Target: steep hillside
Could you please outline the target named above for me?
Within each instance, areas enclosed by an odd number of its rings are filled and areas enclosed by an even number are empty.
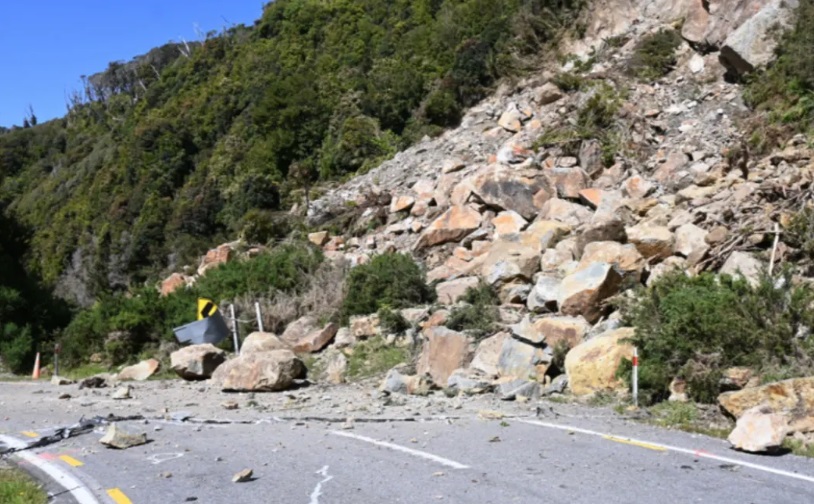
[[[516,71],[573,16],[579,2],[548,2],[543,0],[353,1],[280,0],[269,4],[253,27],[238,26],[194,44],[169,44],[127,63],[112,63],[104,73],[85,78],[85,88],[74,94],[67,117],[44,124],[0,133],[0,200],[7,203],[7,213],[33,232],[26,266],[66,298],[87,306],[100,294],[140,283],[162,271],[183,266],[214,242],[240,233],[247,225],[269,231],[252,239],[261,241],[284,235],[291,226],[275,214],[303,196],[296,190],[368,169],[417,139],[458,123],[462,109],[485,97],[496,78]]]

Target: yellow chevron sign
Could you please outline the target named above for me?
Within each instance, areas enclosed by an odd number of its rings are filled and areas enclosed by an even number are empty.
[[[197,320],[201,320],[210,316],[217,312],[218,307],[214,302],[208,299],[204,298],[198,298]]]

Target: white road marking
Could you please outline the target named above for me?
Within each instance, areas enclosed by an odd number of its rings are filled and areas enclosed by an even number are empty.
[[[28,451],[19,451],[14,454],[40,470],[61,486],[75,499],[78,504],[101,504],[85,484],[55,464],[43,459],[36,454]],[[0,441],[10,447],[17,449],[27,448],[27,444],[24,442],[12,437],[0,435]]]
[[[310,496],[310,504],[319,504],[319,498],[322,494],[321,489],[323,484],[328,482],[333,479],[334,476],[328,475],[329,466],[326,465],[320,470],[315,473],[324,477],[324,479],[318,482],[311,495]]]
[[[342,431],[331,431],[332,434],[339,436],[355,439],[412,455],[418,457],[433,461],[440,464],[456,469],[468,469],[468,466],[452,460],[448,459],[426,452],[383,441],[378,440],[364,436]]]
[[[177,459],[183,457],[185,453],[160,453],[151,455],[145,459],[155,465],[171,460]]]
[[[706,458],[718,461],[750,468],[756,470],[790,478],[802,480],[810,483],[814,483],[814,477],[770,467],[741,460],[722,456],[711,453],[704,450],[693,450],[660,443],[649,442],[623,436],[620,436],[566,425],[556,424],[534,420],[520,419],[516,419],[515,421],[533,425],[605,438],[611,437],[617,440],[624,440],[631,444],[649,445],[651,447],[657,447],[666,450],[690,455],[694,457],[702,458]]]

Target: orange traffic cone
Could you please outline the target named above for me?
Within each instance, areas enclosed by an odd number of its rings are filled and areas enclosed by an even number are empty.
[[[36,380],[40,378],[40,354],[41,353],[37,352],[35,360],[34,369],[32,375],[32,380]]]

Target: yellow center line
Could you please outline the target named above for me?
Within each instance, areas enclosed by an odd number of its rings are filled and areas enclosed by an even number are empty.
[[[118,488],[107,489],[107,494],[118,504],[132,504],[131,500]]]
[[[667,448],[657,445],[639,441],[632,440],[615,436],[610,435],[606,435],[602,438],[612,441],[648,449],[656,451],[667,451]]]
[[[32,438],[38,438],[39,436],[39,434],[35,432],[31,431],[22,431],[21,433],[26,436]]]
[[[73,467],[79,467],[84,465],[84,463],[68,455],[62,455],[58,458]]]

